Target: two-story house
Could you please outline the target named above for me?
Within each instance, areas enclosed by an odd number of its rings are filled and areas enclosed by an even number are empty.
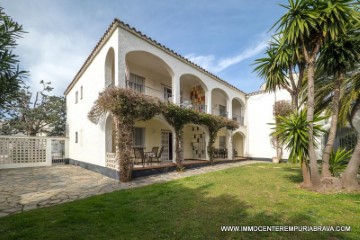
[[[69,157],[71,163],[83,166],[103,173],[108,175],[109,159],[113,157],[114,150],[114,134],[111,117],[107,117],[101,124],[95,125],[88,120],[87,115],[98,96],[99,92],[110,86],[115,86],[132,89],[143,94],[154,96],[164,101],[169,101],[193,110],[223,116],[239,122],[240,127],[234,131],[223,129],[218,133],[215,147],[227,151],[226,157],[230,159],[237,156],[266,157],[256,153],[265,149],[255,149],[257,138],[265,137],[267,139],[261,139],[269,149],[269,135],[258,135],[253,137],[253,143],[249,143],[249,134],[255,134],[259,126],[252,126],[254,133],[249,132],[249,125],[252,124],[247,117],[249,110],[247,106],[247,100],[251,96],[195,64],[166,47],[119,20],[115,19],[102,37],[70,84],[65,91],[67,106],[67,118],[69,142]],[[143,147],[149,152],[153,146],[164,146],[162,157],[163,161],[173,161],[175,156],[174,149],[174,133],[172,128],[162,116],[157,116],[147,122],[136,122],[134,132],[134,146]],[[206,148],[208,137],[207,130],[201,126],[189,124],[184,129],[183,155],[185,159],[208,159]],[[262,127],[269,129],[262,115],[263,109],[256,108],[251,116],[254,122],[262,121]],[[249,148],[248,144],[253,144],[253,148]],[[268,158],[273,157],[266,154]]]

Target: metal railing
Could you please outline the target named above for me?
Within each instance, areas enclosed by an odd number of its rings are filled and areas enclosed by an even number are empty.
[[[213,107],[212,110],[212,114],[215,115],[222,116],[227,118],[228,116],[228,112],[225,110],[221,108],[217,107]]]
[[[239,115],[233,114],[232,118],[233,120],[238,122],[241,126],[244,126],[244,117]]]
[[[192,103],[192,101],[188,99],[184,99],[182,98],[180,102],[180,106],[186,108],[191,109],[197,112],[206,113],[207,109],[207,105],[203,104],[198,104]]]
[[[147,86],[146,85],[137,83],[127,80],[126,83],[126,87],[127,89],[131,89],[139,93],[141,93],[150,96],[155,97],[163,101],[172,102],[172,94],[168,93],[166,93],[163,91]]]

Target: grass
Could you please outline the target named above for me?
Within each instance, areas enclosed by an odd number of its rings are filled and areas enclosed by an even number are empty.
[[[328,195],[305,191],[298,187],[301,178],[299,169],[287,164],[274,165],[270,164],[255,164],[186,178],[161,184],[157,184],[139,188],[120,191],[60,205],[31,211],[0,218],[0,239],[263,239],[357,239],[360,235],[360,194],[348,194],[344,193]],[[220,232],[220,225],[253,225],[257,226],[282,225],[304,225],[308,226],[329,225],[348,225],[352,227],[351,232]]]

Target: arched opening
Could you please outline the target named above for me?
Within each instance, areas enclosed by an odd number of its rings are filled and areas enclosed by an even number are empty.
[[[241,126],[244,126],[244,120],[245,106],[241,100],[237,98],[234,98],[232,101],[232,118],[233,120],[238,122]]]
[[[174,154],[173,143],[173,136],[174,136],[172,127],[164,120],[161,117],[157,116],[147,121],[137,121],[134,126],[133,142],[133,146],[143,148],[145,152],[151,152],[154,147],[157,147],[158,149],[157,153],[160,154],[160,151],[163,146],[160,158],[162,161],[162,163],[171,162],[175,158]]]
[[[196,111],[201,112],[207,112],[206,99],[207,90],[207,86],[205,84],[201,79],[194,75],[190,74],[185,74],[180,77],[180,105],[187,108],[190,108]]]
[[[212,91],[212,102],[211,100],[212,106],[212,114],[221,116],[226,117],[228,117],[228,108],[227,103],[229,98],[225,91],[221,89],[217,88],[214,88]]]
[[[233,156],[234,158],[239,157],[244,157],[244,145],[245,141],[244,140],[245,138],[243,134],[239,132],[235,132],[233,136],[233,152],[234,150]]]
[[[213,146],[214,148],[214,153],[213,158],[222,159],[228,159],[229,157],[229,149],[231,149],[231,146],[229,142],[230,137],[229,132],[226,128],[223,128],[219,130],[217,134],[217,137]]]
[[[115,53],[113,48],[110,48],[107,53],[105,61],[105,87],[115,86]]]
[[[115,132],[114,126],[113,119],[111,115],[109,115],[106,120],[105,127],[105,146],[106,152],[113,153],[115,152]]]
[[[207,151],[208,134],[206,130],[202,126],[193,124],[188,124],[184,126],[183,133],[183,156],[185,160],[200,159],[205,160],[207,155],[206,151]]]
[[[126,87],[138,92],[151,96],[156,97],[162,100],[167,101],[172,101],[172,77],[174,74],[172,70],[166,62],[157,56],[148,52],[142,51],[132,51],[126,54],[126,64],[127,68],[126,73]]]
[[[115,160],[115,131],[113,119],[111,115],[110,115],[106,118],[105,127],[105,154],[106,152],[105,161],[105,166],[111,168],[116,169],[118,168],[118,164]]]

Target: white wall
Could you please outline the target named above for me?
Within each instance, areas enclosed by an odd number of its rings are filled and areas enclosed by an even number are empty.
[[[118,64],[117,62],[116,53],[118,52],[117,35],[117,29],[110,38],[94,59],[90,65],[74,86],[66,96],[67,110],[67,122],[69,129],[69,158],[75,160],[86,162],[102,166],[105,166],[105,117],[104,121],[97,125],[92,123],[88,120],[87,115],[93,105],[99,94],[105,87],[105,61],[108,50],[112,47],[115,51],[115,67]],[[79,91],[79,98],[78,103],[75,104],[75,92]],[[79,139],[78,143],[75,143],[75,132],[78,132]],[[80,99],[80,87],[83,86],[83,99]],[[117,68],[115,68],[115,82],[117,82]]]
[[[126,54],[132,51],[146,51],[160,58],[170,67],[173,74],[171,81],[173,94],[173,98],[177,104],[180,102],[180,77],[185,74],[191,74],[201,79],[207,86],[206,104],[209,110],[212,106],[211,99],[211,93],[214,88],[218,88],[224,90],[229,97],[229,118],[231,118],[231,100],[236,97],[245,102],[245,94],[235,89],[197,69],[182,60],[152,44],[147,42],[130,32],[121,28],[117,28],[112,34],[79,79],[66,96],[67,106],[67,121],[69,129],[69,158],[72,159],[102,166],[105,166],[105,119],[98,125],[92,123],[88,120],[87,115],[93,105],[99,94],[105,87],[105,61],[107,53],[110,47],[114,48],[115,56],[115,86],[125,86]],[[156,83],[158,88],[161,81],[165,86],[169,84],[170,80],[165,77],[155,76],[148,76],[150,81],[153,77],[158,78],[159,82]],[[136,73],[144,73],[146,78],[148,74],[146,69],[140,70],[130,63],[128,67]],[[79,90],[79,101],[75,105],[75,92]],[[75,143],[75,132],[78,132],[79,139],[78,143]],[[80,99],[80,87],[83,86],[83,99]],[[246,135],[246,127],[241,126],[240,129]],[[151,84],[149,80],[146,85]]]
[[[247,99],[247,135],[247,144],[248,148],[246,153],[245,151],[245,156],[254,157],[267,158],[271,158],[276,156],[276,151],[273,147],[271,143],[271,139],[270,135],[272,126],[267,123],[275,123],[275,119],[273,113],[273,107],[276,101],[285,100],[291,100],[289,93],[284,90],[282,90],[275,93],[261,93],[255,94],[251,96]],[[283,154],[283,158],[288,159],[288,151],[284,150]]]

